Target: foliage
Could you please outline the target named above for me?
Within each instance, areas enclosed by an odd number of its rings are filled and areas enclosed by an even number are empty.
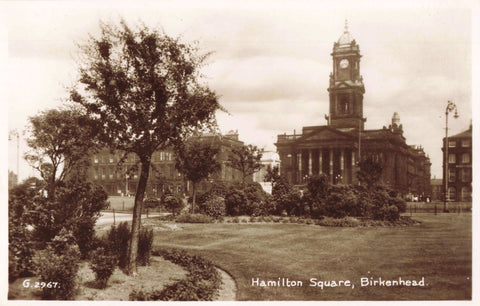
[[[130,239],[131,235],[129,227],[127,221],[119,223],[117,226],[112,225],[111,229],[107,232],[106,237],[106,247],[108,251],[116,256],[118,260],[118,266],[123,270],[127,265],[127,257],[128,243]]]
[[[90,257],[91,258],[90,263],[90,267],[96,276],[96,280],[100,288],[106,288],[108,280],[113,273],[116,267],[117,263],[117,257],[114,255],[108,253],[103,247],[100,247],[95,250],[91,252]]]
[[[330,187],[330,183],[328,177],[324,174],[320,175],[315,175],[308,178],[307,189],[304,195],[303,199],[305,204],[308,208],[308,215],[314,218],[317,218],[325,213],[324,209],[325,205],[325,201]]]
[[[165,208],[172,213],[173,217],[177,216],[175,215],[181,212],[184,206],[184,204],[182,200],[179,196],[171,194],[166,194],[163,201]]]
[[[37,274],[42,282],[58,282],[60,287],[54,288],[43,288],[43,299],[50,300],[71,300],[75,296],[76,290],[76,278],[79,266],[80,253],[77,246],[73,244],[74,239],[71,233],[64,230],[49,243],[48,242],[46,249],[39,251],[35,254],[34,261],[37,268]]]
[[[80,64],[79,71],[80,76],[76,86],[71,89],[71,100],[83,106],[101,128],[97,129],[99,140],[114,150],[121,150],[126,154],[133,153],[138,156],[141,167],[132,220],[132,240],[129,245],[127,274],[132,273],[135,267],[143,199],[149,174],[152,155],[156,150],[172,145],[176,146],[195,130],[215,127],[215,111],[221,108],[215,93],[200,82],[200,69],[208,55],[198,55],[198,47],[183,43],[155,29],[142,25],[132,28],[122,20],[119,25],[111,24],[102,24],[100,37],[91,36],[88,42],[80,47],[83,60]]]
[[[228,157],[229,165],[234,169],[239,170],[242,174],[242,183],[244,187],[245,185],[246,178],[250,176],[261,168],[262,166],[260,162],[263,155],[263,149],[260,149],[253,145],[244,145],[244,146],[232,148],[232,155]]]
[[[159,255],[170,261],[183,267],[189,272],[186,278],[166,286],[161,290],[154,290],[150,292],[139,291],[133,290],[129,296],[129,300],[133,300],[152,301],[156,300],[169,301],[211,301],[217,296],[219,288],[221,284],[221,278],[214,265],[210,262],[201,257],[189,255],[185,251],[172,249],[173,250],[160,250],[153,253]]]
[[[150,265],[150,261],[153,242],[153,229],[142,228],[140,231],[139,236],[138,252],[137,257],[137,264],[141,266],[143,266]]]
[[[343,218],[347,216],[362,216],[362,210],[361,212],[358,205],[358,199],[357,195],[355,191],[351,186],[341,185],[336,185],[329,188],[329,193],[325,201],[325,215],[330,217],[339,218]]]
[[[220,164],[217,159],[217,155],[219,151],[219,147],[214,145],[209,141],[200,137],[192,137],[180,145],[176,149],[176,167],[188,180],[192,182],[193,192],[192,213],[195,213],[196,191],[197,193],[196,186],[200,181],[207,178],[220,169]]]
[[[188,214],[182,214],[177,217],[175,221],[178,223],[212,223],[215,219],[210,216],[202,214],[190,214],[186,213]]]
[[[160,206],[161,205],[161,201],[159,199],[153,198],[149,198],[145,200],[144,201],[144,207],[147,208],[156,208]]]
[[[230,188],[225,197],[226,211],[227,215],[234,216],[236,216],[242,214],[242,206],[244,206],[247,201],[247,198],[245,194],[242,190],[234,188]]]
[[[356,227],[361,225],[361,222],[357,219],[353,217],[335,218],[330,217],[326,217],[318,220],[317,224],[322,226],[339,227]]]
[[[41,189],[43,182],[35,178],[30,178],[10,189],[9,188],[8,211],[8,226],[9,234],[8,238],[9,270],[9,281],[14,281],[17,277],[26,276],[31,276],[35,270],[33,261],[34,249],[33,236],[31,230],[28,229],[32,223],[31,209],[35,202],[44,200],[41,194]]]
[[[214,195],[212,195],[200,204],[200,211],[205,214],[216,219],[220,219],[226,215],[226,208],[225,199],[222,197]]]
[[[89,118],[78,109],[70,108],[72,109],[59,110],[55,109],[44,111],[37,115],[29,118],[30,124],[29,132],[31,136],[26,141],[31,150],[25,154],[25,158],[30,165],[39,172],[41,176],[47,184],[48,197],[51,198],[55,196],[55,188],[69,177],[76,176],[86,177],[86,171],[89,153],[94,147],[92,123]]]
[[[49,198],[44,198],[42,191],[44,183],[31,179],[9,190],[9,214],[11,218],[11,230],[17,229],[15,235],[13,231],[10,239],[20,238],[18,230],[27,227],[33,228],[30,233],[18,241],[37,249],[43,249],[50,240],[58,234],[64,228],[72,232],[79,247],[83,258],[91,250],[94,232],[94,225],[99,216],[101,210],[107,206],[107,195],[101,187],[86,182],[69,180],[55,188],[56,196]]]
[[[357,176],[360,183],[365,186],[369,190],[373,189],[377,185],[380,180],[383,168],[380,162],[374,161],[372,157],[369,157],[363,161],[359,162],[359,171],[357,172]]]

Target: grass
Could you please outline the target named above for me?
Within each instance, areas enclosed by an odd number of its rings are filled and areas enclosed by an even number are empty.
[[[237,281],[237,300],[471,300],[471,278],[472,246],[471,214],[417,214],[413,217],[423,223],[409,227],[337,228],[292,224],[273,223],[269,224],[182,224],[183,231],[164,231],[155,233],[154,247],[173,247],[186,249],[190,252],[204,256],[232,275]],[[420,279],[424,276],[427,287],[360,287],[360,277],[370,277],[386,279]],[[263,280],[276,280],[280,277],[302,281],[304,285],[300,287],[263,287],[251,286],[251,280],[258,277]],[[309,287],[309,278],[327,281],[334,280],[349,280],[356,285],[353,290],[348,287],[327,288]]]

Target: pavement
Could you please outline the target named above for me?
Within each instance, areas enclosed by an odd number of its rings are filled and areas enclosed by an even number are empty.
[[[110,225],[114,224],[114,221],[117,225],[120,222],[127,221],[131,221],[132,219],[132,214],[130,213],[117,213],[113,214],[112,212],[102,212],[100,217],[99,218],[96,223],[97,227],[99,225]],[[151,217],[155,217],[169,215],[169,213],[149,213],[148,217],[151,218]],[[142,214],[142,219],[146,219],[147,215],[146,214]]]

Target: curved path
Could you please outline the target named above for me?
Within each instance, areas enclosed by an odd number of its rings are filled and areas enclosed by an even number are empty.
[[[220,273],[222,280],[222,285],[221,285],[219,290],[219,294],[215,301],[235,301],[236,299],[236,284],[234,279],[225,271],[217,267],[216,268],[219,273]]]

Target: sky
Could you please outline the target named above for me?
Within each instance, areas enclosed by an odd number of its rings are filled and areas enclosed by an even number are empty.
[[[149,26],[161,28],[167,34],[187,42],[198,41],[202,52],[213,52],[203,70],[207,83],[220,97],[220,102],[229,112],[216,114],[221,132],[237,130],[241,141],[274,151],[277,135],[301,130],[303,126],[324,125],[329,103],[327,90],[332,64],[331,55],[333,44],[342,34],[347,19],[349,31],[359,45],[362,56],[360,72],[365,83],[364,108],[367,129],[379,129],[390,124],[393,113],[398,111],[408,145],[422,145],[432,161],[432,177],[442,178],[442,139],[445,135],[445,109],[449,99],[457,105],[459,118],[449,117],[449,136],[469,128],[472,116],[472,47],[479,43],[471,40],[477,23],[470,1],[430,1],[410,2],[295,1],[257,2],[243,1],[141,2],[110,1],[0,2],[2,45],[5,53],[2,84],[7,103],[7,129],[20,131],[19,170],[21,180],[35,173],[24,161],[22,155],[27,149],[22,134],[28,123],[28,117],[36,115],[39,111],[59,107],[68,96],[65,89],[76,80],[77,44],[86,41],[88,35],[98,35],[99,21],[116,22],[122,17],[131,25],[142,22]],[[15,139],[8,141],[7,167],[17,173]]]

